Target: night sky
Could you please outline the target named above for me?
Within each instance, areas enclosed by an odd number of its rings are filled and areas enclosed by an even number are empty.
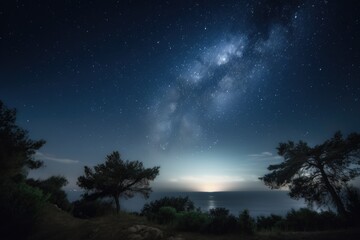
[[[93,166],[104,161],[106,155],[117,149],[124,159],[142,161],[146,167],[161,165],[160,174],[152,186],[157,191],[203,191],[258,190],[267,189],[257,178],[267,172],[266,166],[282,161],[276,154],[277,143],[289,140],[305,140],[312,146],[332,136],[337,129],[346,134],[360,130],[360,5],[357,1],[127,1],[9,1],[0,2],[0,99],[9,107],[18,108],[18,124],[28,130],[32,139],[44,139],[48,142],[36,155],[45,162],[46,167],[31,172],[29,176],[42,178],[52,175],[64,175],[69,181],[68,189],[76,188],[76,178],[83,173],[83,165]]]

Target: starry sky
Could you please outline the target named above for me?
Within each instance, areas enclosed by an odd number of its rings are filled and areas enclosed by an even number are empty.
[[[152,185],[155,191],[206,191],[261,190],[266,189],[257,178],[267,172],[267,165],[281,162],[275,151],[278,143],[289,140],[305,140],[311,145],[321,143],[339,129],[345,134],[360,130],[360,4],[356,1],[230,1],[9,1],[0,2],[0,99],[9,107],[18,108],[18,124],[29,131],[32,139],[44,139],[48,142],[35,156],[45,162],[46,167],[31,172],[29,176],[43,178],[52,175],[64,175],[69,181],[68,189],[76,188],[76,178],[83,173],[83,165],[93,166],[104,161],[105,156],[115,150],[119,151],[124,159],[142,161],[146,167],[161,166],[160,175]]]

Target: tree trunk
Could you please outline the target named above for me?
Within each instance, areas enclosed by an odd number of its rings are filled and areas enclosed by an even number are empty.
[[[115,202],[116,206],[116,210],[118,214],[120,212],[120,210],[119,195],[115,196],[114,197]]]
[[[339,214],[345,217],[347,216],[347,212],[341,199],[338,194],[335,190],[331,184],[328,179],[328,177],[323,168],[324,167],[320,167],[319,169],[321,173],[321,175],[324,181],[325,185],[329,192],[336,206],[337,210]]]

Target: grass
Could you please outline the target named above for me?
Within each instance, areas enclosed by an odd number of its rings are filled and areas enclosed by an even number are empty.
[[[120,239],[124,240],[129,239],[129,234],[126,230],[131,226],[140,224],[155,227],[161,229],[164,233],[164,240],[171,236],[180,236],[184,239],[189,240],[263,240],[311,240],[315,239],[324,240],[334,240],[338,239],[345,240],[356,240],[360,234],[360,229],[350,229],[329,231],[313,232],[258,232],[252,236],[241,235],[237,234],[221,235],[213,235],[197,233],[177,232],[172,229],[168,229],[163,225],[157,225],[148,221],[144,218],[126,213],[121,213],[118,215],[110,215],[86,220],[82,219],[78,219],[48,203],[43,209],[30,240],[40,240],[44,239],[51,240],[84,240],[82,239],[111,240]]]

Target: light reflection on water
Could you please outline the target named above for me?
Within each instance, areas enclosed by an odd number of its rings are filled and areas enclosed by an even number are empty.
[[[207,211],[209,211],[209,210],[217,207],[216,202],[214,199],[214,196],[212,195],[208,195],[207,206]]]

